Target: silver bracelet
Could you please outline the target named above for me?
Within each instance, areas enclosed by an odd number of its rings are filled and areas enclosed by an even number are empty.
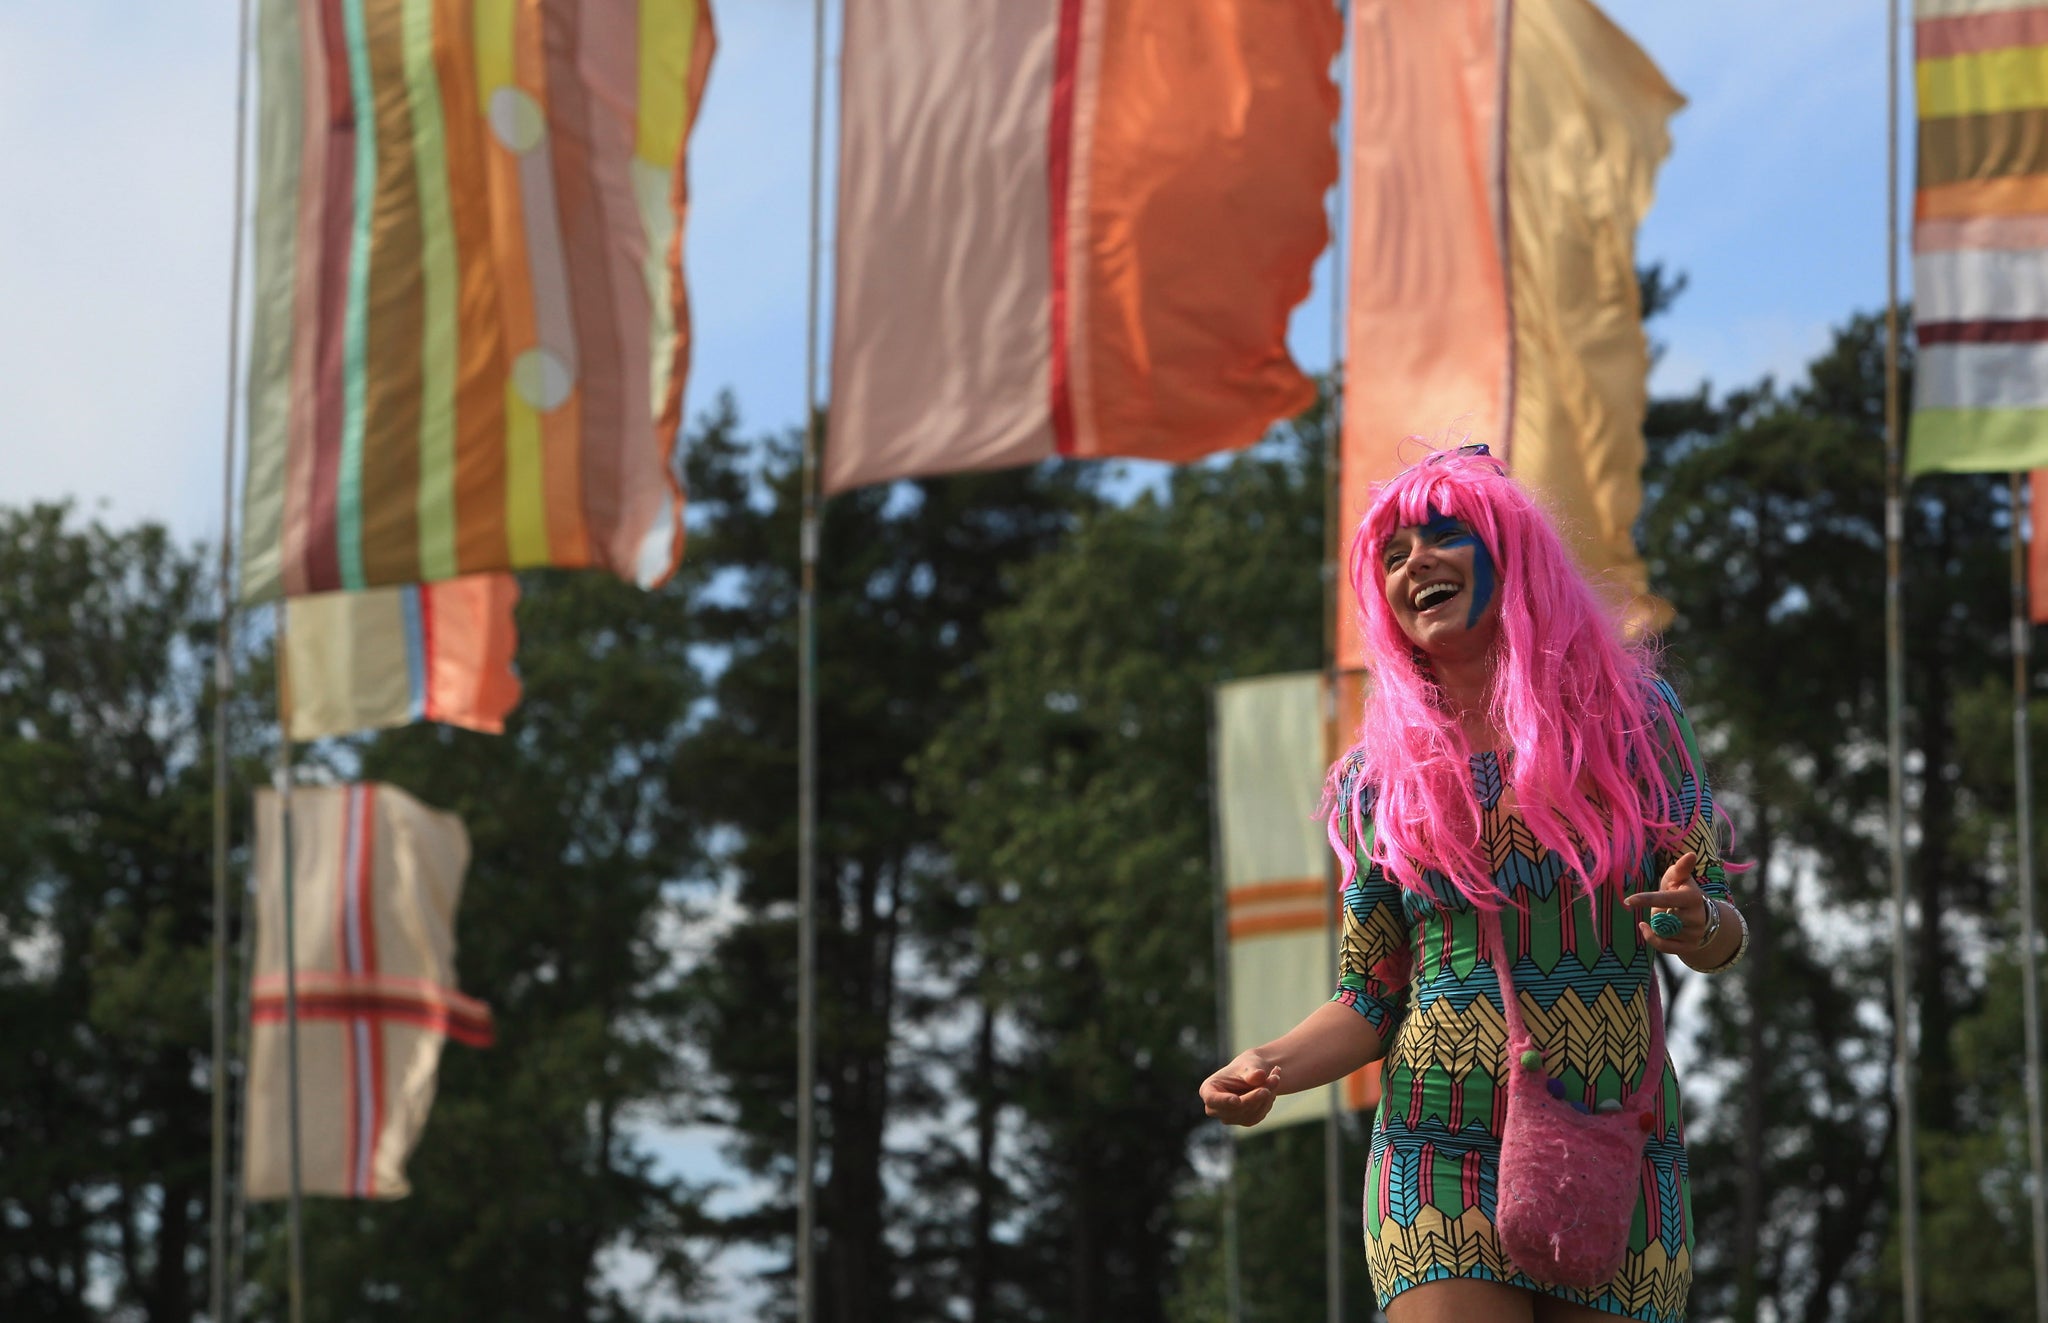
[[[1703,949],[1714,941],[1718,934],[1722,925],[1720,913],[1720,902],[1709,896],[1706,900],[1706,915],[1703,925],[1703,932],[1696,945],[1696,949]]]
[[[1737,949],[1727,960],[1712,968],[1695,970],[1699,973],[1712,976],[1726,973],[1740,963],[1749,949],[1751,934],[1746,917],[1739,907],[1734,907],[1740,931],[1740,938]]]

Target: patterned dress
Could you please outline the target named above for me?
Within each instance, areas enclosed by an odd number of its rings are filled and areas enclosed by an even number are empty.
[[[1479,916],[1438,873],[1428,874],[1435,896],[1407,893],[1373,866],[1348,886],[1338,1000],[1368,1019],[1389,1044],[1364,1193],[1365,1246],[1380,1306],[1415,1285],[1455,1277],[1498,1281],[1652,1323],[1684,1323],[1694,1237],[1677,1076],[1668,1058],[1641,1169],[1641,1192],[1625,1266],[1608,1286],[1591,1292],[1539,1285],[1520,1273],[1499,1247],[1494,1227],[1496,1175],[1507,1099],[1502,995],[1494,965],[1481,951]],[[1545,1071],[1590,1105],[1626,1096],[1640,1080],[1647,1055],[1651,952],[1619,896],[1655,887],[1676,853],[1645,860],[1623,886],[1603,888],[1597,905],[1563,881],[1562,861],[1539,845],[1510,802],[1508,761],[1488,752],[1471,759],[1472,781],[1483,812],[1484,852],[1507,903],[1500,920],[1525,1021],[1545,1056]],[[1708,897],[1728,898],[1711,830],[1712,800],[1704,778],[1677,774],[1686,845],[1701,855],[1695,875]],[[1692,731],[1669,688],[1660,685],[1696,769],[1701,765]]]

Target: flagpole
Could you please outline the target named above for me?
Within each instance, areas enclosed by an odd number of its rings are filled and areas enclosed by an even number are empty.
[[[1342,465],[1343,314],[1345,303],[1343,254],[1345,215],[1345,127],[1350,27],[1349,6],[1346,0],[1335,0],[1342,25],[1336,82],[1339,94],[1337,187],[1333,191],[1330,258],[1330,406],[1325,448],[1324,651],[1323,719],[1325,765],[1336,759],[1339,675],[1338,636],[1341,549],[1343,544]],[[1342,1077],[1328,1085],[1325,1144],[1325,1233],[1326,1311],[1327,1323],[1342,1323],[1344,1313],[1342,1207],[1343,1159],[1342,1124],[1346,1082]],[[1341,874],[1333,851],[1325,856],[1327,895],[1324,911],[1330,922],[1330,939],[1327,945],[1327,986],[1336,987],[1340,973],[1341,924],[1335,920],[1341,905]]]
[[[228,1269],[229,1146],[227,1133],[230,982],[228,964],[229,897],[228,870],[229,834],[228,705],[234,682],[231,652],[234,608],[233,559],[235,434],[238,416],[237,360],[240,344],[250,49],[250,0],[241,0],[238,10],[234,169],[226,386],[223,438],[222,518],[218,562],[218,612],[214,661],[212,899],[213,1014],[212,1019],[209,1316],[216,1323],[232,1323],[235,1307]]]
[[[2009,473],[2011,557],[2011,627],[2013,662],[2013,719],[2015,770],[2016,885],[2020,896],[2023,1027],[2025,1036],[2024,1071],[2031,1181],[2032,1249],[2037,1323],[2048,1323],[2048,1184],[2044,1155],[2041,1040],[2031,782],[2029,721],[2031,628],[2028,609],[2021,475],[2016,471]]]
[[[237,1008],[235,1026],[239,1050],[236,1055],[241,1067],[233,1087],[230,1135],[230,1156],[245,1152],[248,1111],[249,1051],[252,1031],[250,991],[253,975],[255,912],[253,888],[246,882],[242,889],[242,921],[237,940]],[[233,1205],[228,1280],[236,1290],[245,1280],[247,1233],[247,1183],[241,1173],[231,1183]],[[238,1313],[238,1303],[230,1303],[230,1311]]]
[[[1885,370],[1886,494],[1885,498],[1888,817],[1891,887],[1891,922],[1894,1043],[1894,1103],[1896,1108],[1903,1323],[1920,1323],[1918,1195],[1906,885],[1904,818],[1904,658],[1901,574],[1903,532],[1903,474],[1899,398],[1899,85],[1898,70],[1900,13],[1898,0],[1887,0],[1887,284]]]
[[[1211,790],[1210,845],[1215,885],[1212,918],[1218,1012],[1218,1056],[1229,1058],[1232,1054],[1231,989],[1227,916],[1228,890],[1221,840],[1221,757],[1219,724],[1217,719],[1218,691],[1214,685],[1210,690],[1209,715],[1210,785]],[[1242,1323],[1242,1271],[1238,1200],[1237,1141],[1226,1126],[1223,1238],[1226,1296],[1225,1323]]]
[[[292,827],[292,741],[286,722],[284,704],[280,700],[277,755],[273,775],[280,816],[282,935],[285,999],[289,1173],[288,1232],[288,1323],[304,1323],[302,1150],[300,1082],[300,1040],[296,990],[296,936],[294,847]],[[287,606],[282,599],[275,606],[275,646],[282,701],[287,643]]]
[[[820,333],[820,266],[822,243],[822,152],[825,70],[826,0],[813,0],[813,54],[805,384],[805,428],[802,454],[798,666],[799,707],[798,880],[798,1141],[797,1146],[798,1224],[794,1254],[798,1278],[798,1323],[814,1323],[816,1298],[815,1077],[816,1072],[817,654],[816,578],[821,520],[818,465],[819,418],[817,370]]]

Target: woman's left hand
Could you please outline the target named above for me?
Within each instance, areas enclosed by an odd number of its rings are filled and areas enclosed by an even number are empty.
[[[1623,903],[1637,913],[1640,938],[1658,951],[1680,957],[1696,952],[1706,931],[1709,900],[1692,877],[1698,858],[1697,852],[1687,850],[1665,871],[1658,890],[1636,893],[1623,898]],[[1673,938],[1658,937],[1646,920],[1658,910],[1677,915],[1683,925],[1679,933]]]

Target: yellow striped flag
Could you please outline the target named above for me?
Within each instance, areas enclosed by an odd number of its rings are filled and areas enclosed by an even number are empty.
[[[681,494],[671,467],[690,341],[681,265],[685,144],[703,92],[714,43],[708,0],[261,0],[259,48],[261,107],[242,594],[246,600],[419,582],[528,566],[596,567],[647,583],[670,573],[681,553]]]
[[[1997,0],[1915,0],[1915,31],[1918,161],[1914,235],[1915,397],[1908,444],[1908,471],[2011,471],[2048,465],[2048,4]]]
[[[1277,1037],[1330,997],[1337,984],[1333,967],[1337,909],[1324,824],[1318,816],[1327,759],[1322,676],[1311,671],[1230,682],[1217,686],[1215,702],[1217,806],[1228,959],[1230,1041],[1223,1045],[1226,1057]],[[1326,1088],[1281,1096],[1260,1129],[1323,1118],[1330,1105]],[[1378,1064],[1357,1071],[1341,1083],[1343,1105],[1356,1110],[1378,1102]]]
[[[1583,564],[1643,624],[1660,628],[1670,608],[1651,596],[1631,529],[1640,508],[1649,361],[1634,263],[1636,229],[1651,203],[1656,170],[1670,148],[1667,119],[1685,104],[1647,55],[1588,0],[1361,0],[1355,5],[1352,217],[1342,477],[1345,529],[1357,528],[1376,485],[1420,457],[1411,436],[1484,442],[1547,504]],[[1364,664],[1354,605],[1342,595],[1339,665],[1354,670]]]

